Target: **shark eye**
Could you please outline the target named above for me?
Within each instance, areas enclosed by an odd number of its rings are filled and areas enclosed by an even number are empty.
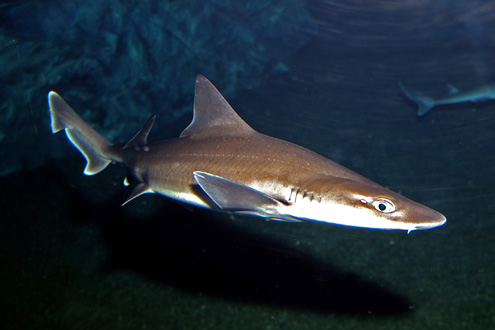
[[[373,201],[372,204],[375,208],[377,211],[385,213],[390,213],[395,211],[396,209],[395,205],[389,200],[387,199],[381,198]]]

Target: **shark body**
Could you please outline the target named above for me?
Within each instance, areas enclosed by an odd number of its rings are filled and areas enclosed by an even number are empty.
[[[51,124],[53,133],[64,129],[68,138],[87,160],[85,175],[92,175],[99,172],[112,162],[124,163],[133,177],[139,182],[125,204],[144,193],[157,193],[195,206],[228,212],[251,214],[274,220],[295,221],[310,220],[350,226],[380,229],[412,230],[433,228],[445,224],[446,218],[440,213],[391,191],[364,177],[310,150],[288,142],[256,132],[240,118],[216,88],[205,77],[198,75],[196,81],[193,120],[177,139],[148,144],[147,138],[156,117],[151,117],[136,136],[123,147],[114,145],[80,118],[58,94],[50,92],[48,96],[51,116]],[[123,184],[128,185],[130,181],[127,177]]]
[[[481,102],[495,99],[495,83],[487,84],[461,92],[450,84],[449,87],[450,92],[448,96],[436,99],[428,97],[414,91],[408,90],[399,82],[399,86],[406,96],[415,103],[418,105],[418,116],[424,116],[435,106],[471,102]]]

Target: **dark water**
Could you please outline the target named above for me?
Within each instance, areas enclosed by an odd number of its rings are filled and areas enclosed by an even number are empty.
[[[113,2],[107,6],[74,2],[72,9],[56,1],[2,4],[2,86],[0,152],[2,156],[1,199],[1,320],[5,329],[204,329],[331,329],[415,329],[419,328],[486,329],[495,326],[495,239],[495,101],[437,107],[423,118],[417,118],[415,105],[403,96],[396,82],[433,97],[445,96],[448,83],[462,90],[495,81],[495,5],[490,1],[350,1],[263,2],[223,4],[219,1],[181,5],[176,2]],[[151,140],[176,137],[190,120],[194,76],[198,71],[207,75],[227,97],[238,113],[256,130],[308,147],[402,194],[442,212],[449,220],[443,227],[411,234],[310,223],[299,224],[263,221],[257,218],[225,216],[197,209],[191,211],[163,197],[148,194],[123,207],[119,206],[131,191],[121,185],[126,172],[122,166],[112,166],[94,177],[83,176],[84,160],[68,143],[63,134],[51,135],[45,95],[51,89],[61,92],[83,116],[115,142],[126,142],[149,114],[158,111],[160,124],[152,131]]]

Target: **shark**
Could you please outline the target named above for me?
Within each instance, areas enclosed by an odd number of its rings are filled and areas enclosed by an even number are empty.
[[[417,92],[406,89],[399,81],[399,86],[405,95],[418,106],[418,111],[417,113],[420,117],[425,115],[433,108],[439,105],[455,104],[469,102],[481,102],[495,99],[495,83],[486,84],[462,92],[452,85],[448,85],[449,93],[446,97],[436,99],[425,96]]]
[[[86,159],[84,174],[89,175],[97,174],[112,163],[122,163],[127,167],[129,174],[123,182],[127,186],[134,180],[135,187],[123,206],[143,194],[152,193],[159,194],[190,205],[228,213],[253,215],[268,219],[293,222],[312,221],[362,228],[411,231],[432,228],[443,225],[446,221],[445,216],[434,210],[404,197],[325,157],[298,145],[257,132],[240,117],[213,84],[200,74],[196,78],[192,121],[182,132],[178,138],[148,144],[148,137],[157,116],[152,115],[137,134],[125,145],[114,145],[81,118],[56,92],[49,92],[48,97],[52,133],[64,130],[69,140]]]

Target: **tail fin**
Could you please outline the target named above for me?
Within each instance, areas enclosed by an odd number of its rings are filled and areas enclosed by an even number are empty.
[[[78,115],[74,111],[58,94],[52,91],[48,94],[48,98],[51,117],[51,124],[52,132],[55,133],[63,129],[71,143],[77,148],[86,159],[87,163],[83,173],[86,175],[93,175],[98,173],[104,169],[114,160],[119,161],[112,151],[112,143],[100,134],[89,125]]]
[[[399,86],[406,96],[412,101],[417,104],[418,108],[418,112],[417,113],[420,117],[425,115],[436,105],[434,100],[431,98],[427,97],[415,92],[409,91],[399,82]]]

